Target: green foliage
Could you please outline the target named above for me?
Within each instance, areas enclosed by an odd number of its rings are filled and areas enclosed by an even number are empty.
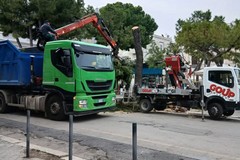
[[[83,0],[77,0],[79,1],[71,0],[58,0],[56,4],[56,8],[54,11],[53,15],[52,22],[55,26],[55,28],[59,28],[74,22],[79,20],[83,17],[90,13],[93,13],[93,8],[90,7],[90,8],[85,9]],[[58,38],[63,39],[74,39],[90,38],[88,31],[88,27],[90,26],[88,26],[75,30],[60,37]]]
[[[174,54],[174,55],[178,54],[182,52],[182,48],[176,43],[170,43],[166,50],[166,55]]]
[[[31,32],[36,35],[36,30],[46,19],[50,21],[53,28],[58,28],[75,21],[88,14],[89,13],[93,13],[94,10],[92,6],[88,6],[85,10],[83,0],[51,0],[53,1],[45,0],[0,0],[0,27],[4,34],[5,35],[12,33],[17,37],[21,37],[25,38],[30,37]],[[101,15],[107,23],[107,25],[113,33],[116,40],[119,44],[120,48],[124,49],[133,48],[132,27],[136,25],[140,26],[142,38],[142,43],[143,47],[147,45],[150,41],[154,32],[157,28],[155,21],[149,15],[144,12],[140,6],[134,7],[131,3],[123,4],[118,2],[113,4],[109,4],[105,7],[101,8]],[[90,25],[75,31],[74,31],[62,37],[63,39],[70,38],[75,38],[79,39],[84,38],[89,38],[93,36],[97,38],[100,43],[106,44],[106,41],[97,33],[96,29]],[[36,36],[33,36],[33,40],[37,38]]]
[[[149,15],[144,12],[140,6],[136,6],[136,7],[129,3],[124,4],[120,2],[116,2],[116,3],[106,5],[105,7],[100,8],[100,16],[103,18],[106,25],[109,29],[113,36],[114,40],[118,42],[118,46],[120,49],[127,50],[130,48],[134,48],[134,42],[132,32],[132,27],[137,26],[139,26],[141,34],[141,42],[143,47],[144,47],[151,42],[154,32],[157,28],[158,27],[153,18]],[[116,59],[115,66],[116,70],[117,80],[122,79],[128,84],[129,84],[131,79],[133,67],[132,67],[125,58],[124,61],[120,62]],[[102,44],[106,44],[106,41],[98,34],[94,34],[98,36],[96,36],[97,41]],[[123,62],[126,61],[127,63]]]
[[[150,44],[150,48],[148,50],[148,55],[146,62],[150,69],[151,68],[161,68],[165,67],[165,60],[164,62],[165,56],[173,55],[178,54],[182,52],[180,47],[175,43],[170,43],[168,47],[163,49],[161,49],[157,46],[155,41],[154,41]]]
[[[22,37],[24,38],[29,37],[29,31],[28,33],[29,27],[31,27],[33,25],[33,21],[31,21],[35,16],[32,11],[31,8],[33,7],[29,4],[28,0],[0,0],[0,25],[2,32],[3,30],[3,35],[7,35],[12,32],[15,37]]]
[[[129,85],[131,81],[132,77],[134,64],[133,63],[129,58],[125,57],[120,60],[118,59],[114,59],[114,64],[116,72],[116,77],[117,81],[120,80],[122,80],[128,84],[126,85]],[[127,87],[128,89],[128,86]]]
[[[7,35],[11,33],[17,37],[30,38],[31,33],[36,34],[36,30],[45,20],[49,20],[54,28],[58,28],[75,21],[77,19],[85,15],[85,12],[83,0],[51,0],[53,1],[45,0],[0,0],[0,27],[4,35]],[[33,39],[36,39],[37,37],[33,35]]]
[[[148,55],[149,55],[146,61],[147,65],[148,63],[149,68],[160,68],[164,66],[164,54],[166,51],[162,49],[161,49],[157,46],[155,41],[153,41],[150,45],[150,47],[148,51]]]
[[[183,20],[178,20],[176,27],[177,32],[176,41],[179,46],[183,46],[185,51],[190,54],[194,58],[199,59],[199,62],[204,60],[210,64],[210,62],[214,62],[218,65],[222,65],[224,57],[233,60],[234,54],[232,53],[234,49],[236,49],[239,44],[240,33],[239,30],[239,26],[236,22],[231,24],[227,24],[222,16],[215,16],[213,19],[211,13],[209,10],[205,12],[199,11],[195,11],[189,19]]]
[[[119,43],[119,48],[126,50],[130,48],[134,48],[132,32],[132,27],[137,26],[139,26],[141,33],[141,38],[142,46],[144,47],[151,42],[154,32],[157,28],[158,27],[153,18],[149,15],[144,12],[140,6],[136,6],[136,7],[129,3],[124,4],[120,2],[117,2],[112,4],[108,4],[100,9],[101,16],[110,30],[113,35],[115,40]],[[102,38],[102,37],[97,36],[97,40],[101,43],[105,44],[106,43]]]
[[[36,39],[36,30],[45,20],[49,20],[53,28],[58,28],[73,22],[90,13],[94,12],[93,6],[88,6],[84,9],[84,1],[82,0],[8,0],[0,0],[0,27],[4,35],[13,34],[16,38],[21,37],[25,38]],[[125,4],[119,2],[112,4],[110,4],[100,9],[101,15],[105,21],[107,26],[113,34],[121,49],[126,49],[133,48],[133,44],[132,27],[136,25],[140,27],[141,33],[141,39],[143,48],[150,43],[154,32],[158,27],[153,18],[144,12],[140,6],[135,7],[129,3]],[[93,25],[89,25],[59,38],[63,38],[61,39],[75,38],[79,39],[84,38],[96,37],[99,43],[106,44],[106,41],[98,34],[96,29],[91,26]],[[118,79],[123,79],[125,82],[130,83],[133,68],[133,64],[129,59],[125,59],[120,64],[119,60],[115,60],[117,76]]]

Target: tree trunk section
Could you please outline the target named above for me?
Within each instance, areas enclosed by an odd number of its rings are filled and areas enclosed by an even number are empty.
[[[17,43],[20,49],[21,48],[22,48],[21,42],[20,42],[19,38],[16,38]]]
[[[224,59],[221,57],[217,57],[214,62],[216,62],[214,63],[218,66],[223,66]]]
[[[119,59],[118,55],[119,51],[119,48],[115,48],[117,49],[113,50],[113,57],[117,59]]]
[[[140,87],[142,84],[142,76],[143,60],[143,53],[141,43],[140,30],[138,26],[134,27],[132,29],[134,39],[134,43],[136,55],[136,60],[135,77],[135,86],[136,86]]]
[[[32,32],[31,26],[29,26],[29,33],[30,47],[34,46],[33,45],[33,41]]]
[[[200,62],[199,62],[194,70],[194,72],[200,70],[203,62],[205,60],[201,59]],[[199,81],[199,76],[197,74],[196,78],[196,81]]]

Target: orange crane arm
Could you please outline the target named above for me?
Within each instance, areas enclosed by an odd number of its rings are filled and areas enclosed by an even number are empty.
[[[168,73],[170,77],[171,80],[171,77],[173,81],[175,86],[178,88],[182,88],[182,83],[179,78],[178,76],[181,71],[181,58],[178,54],[177,56],[166,57],[165,59],[166,67],[170,67],[172,69],[168,71]]]
[[[58,36],[59,36],[63,35],[72,31],[83,27],[88,24],[92,23],[93,25],[99,32],[113,49],[114,50],[118,49],[117,48],[117,44],[116,41],[114,41],[108,29],[105,25],[102,18],[99,17],[97,13],[93,13],[95,14],[88,15],[75,22],[62,27],[55,30],[56,31]]]

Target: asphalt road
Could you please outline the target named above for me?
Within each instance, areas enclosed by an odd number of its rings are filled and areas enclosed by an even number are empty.
[[[74,119],[74,155],[88,159],[106,159],[119,160],[131,159],[132,153],[132,123],[137,123],[138,147],[138,159],[150,160],[189,159],[199,159],[203,160],[207,159],[229,159],[239,159],[240,155],[239,151],[240,137],[240,121],[239,117],[235,115],[231,118],[224,119],[220,121],[214,121],[207,118],[203,123],[199,114],[172,114],[161,112],[154,112],[149,114],[137,113],[110,112],[108,113],[102,113],[96,116],[78,117]],[[57,148],[60,150],[67,150],[68,132],[68,121],[58,122],[49,120],[38,114],[34,114],[31,118],[31,131],[34,137],[32,142]],[[10,129],[15,129],[24,130],[25,126],[26,118],[24,111],[19,113],[0,114],[0,126]],[[53,146],[53,141],[57,143]],[[60,144],[64,147],[59,147]]]

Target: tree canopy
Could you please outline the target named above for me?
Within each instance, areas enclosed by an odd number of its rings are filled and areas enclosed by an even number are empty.
[[[162,48],[162,49],[158,46],[157,45],[155,41],[153,40],[148,50],[148,56],[146,62],[150,69],[151,68],[160,68],[165,67],[165,63],[164,58],[167,56],[175,55],[180,53],[182,52],[181,47],[180,47],[175,43],[169,43],[169,44],[166,48]]]
[[[36,36],[36,30],[45,20],[49,20],[54,28],[62,27],[62,26],[72,22],[78,18],[80,18],[85,15],[85,11],[83,0],[52,0],[54,1],[44,0],[0,0],[0,27],[2,32],[3,30],[3,35],[7,35],[12,33],[15,38],[21,37],[24,38],[30,38],[30,42],[38,37],[34,36],[34,33]]]
[[[84,8],[84,0],[54,0],[50,1],[46,0],[0,0],[0,27],[4,35],[13,34],[15,38],[21,37],[25,38],[36,39],[35,34],[36,29],[46,20],[50,21],[53,28],[58,28],[75,21],[76,20],[81,18],[89,13],[93,13],[94,10],[92,6],[88,6]],[[133,48],[133,39],[131,31],[131,28],[136,25],[140,27],[141,32],[142,46],[144,47],[149,44],[152,38],[154,32],[158,27],[153,18],[142,10],[142,7],[138,6],[136,7],[129,3],[125,4],[118,2],[116,3],[110,4],[100,9],[101,14],[107,26],[110,30],[114,36],[114,38],[118,43],[120,49],[126,49]],[[102,44],[106,44],[106,41],[97,33],[96,29],[91,29],[91,25],[81,28],[81,31],[78,30],[70,33],[64,37],[64,39],[73,37],[79,39],[83,38],[96,37],[97,41]]]
[[[118,43],[118,47],[123,50],[129,50],[130,48],[134,48],[134,42],[133,38],[132,29],[134,26],[138,26],[140,30],[141,34],[141,43],[142,47],[145,47],[151,42],[154,32],[158,27],[154,19],[143,11],[142,7],[138,6],[134,6],[129,3],[125,3],[117,2],[112,4],[108,4],[100,9],[100,16],[103,18],[106,25],[109,29],[113,36],[114,40]],[[123,63],[127,60],[126,59],[120,63],[116,63],[119,65],[115,65],[116,69],[116,74],[118,78],[116,79],[123,79],[125,82],[130,83],[130,79],[132,75],[132,70],[133,66],[126,63]],[[96,38],[98,42],[102,44],[106,44],[105,40],[100,36],[97,34]],[[118,61],[117,59],[116,62]]]
[[[134,64],[133,61],[129,60],[131,59],[127,57],[123,57],[120,62],[118,59],[116,59],[114,60],[114,64],[116,71],[116,77],[117,81],[120,80],[122,80],[127,83],[127,88],[131,81],[132,77]]]
[[[114,35],[114,39],[118,42],[120,48],[124,50],[128,50],[130,48],[134,48],[132,32],[132,27],[137,26],[140,28],[141,34],[141,38],[142,46],[144,47],[151,42],[154,32],[158,27],[154,19],[143,11],[142,7],[138,6],[133,6],[132,4],[128,3],[124,4],[120,2],[117,2],[112,4],[108,4],[100,9],[100,14],[103,19],[113,35]],[[103,41],[102,37],[98,36],[97,35],[97,40],[101,43],[105,43],[105,41]]]
[[[194,58],[199,60],[199,67],[204,59],[207,65],[210,65],[210,62],[214,62],[219,66],[223,64],[223,59],[225,58],[237,61],[235,56],[239,53],[240,29],[239,20],[235,20],[235,22],[229,24],[225,22],[224,16],[218,16],[212,17],[212,12],[209,10],[205,12],[201,11],[196,11],[192,14],[190,18],[183,20],[179,19],[176,25],[177,34],[175,38],[176,38],[176,42],[179,46],[183,46],[186,53],[190,54]]]
[[[49,20],[53,28],[58,28],[73,22],[90,13],[94,12],[93,6],[84,7],[84,0],[51,0],[53,1],[45,0],[0,0],[0,28],[4,35],[12,34],[17,40],[19,37],[26,38],[30,38],[30,42],[32,45],[32,40],[36,39],[36,31],[45,20]],[[120,49],[127,50],[130,48],[134,48],[132,32],[132,26],[139,26],[141,33],[141,38],[142,46],[144,47],[151,42],[154,32],[158,27],[154,20],[150,15],[146,14],[140,6],[136,6],[136,7],[129,3],[124,4],[120,2],[110,4],[100,9],[100,17],[102,17],[113,36],[114,40],[117,41]],[[79,39],[84,38],[96,37],[97,43],[106,44],[106,42],[96,29],[91,26],[93,25],[86,25],[88,26],[72,32],[59,38],[64,39],[75,38]],[[116,65],[117,74],[117,78],[123,78],[127,82],[129,81],[132,71],[132,66],[125,63],[121,64]],[[126,63],[130,61],[125,59]]]
[[[164,49],[159,49],[161,48],[157,46],[155,41],[152,41],[151,45],[150,43],[150,47],[148,51],[148,57],[146,61],[147,65],[148,63],[149,68],[160,68],[164,66],[164,60],[163,62],[164,57],[164,53],[166,53],[166,50]]]

